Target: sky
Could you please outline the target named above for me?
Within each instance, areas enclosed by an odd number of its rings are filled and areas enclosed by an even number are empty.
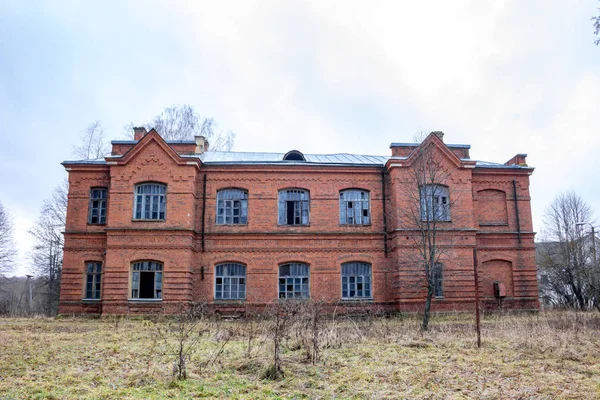
[[[19,256],[17,274],[29,272],[31,241],[28,231],[39,214],[42,202],[67,174],[59,163],[70,158],[84,128],[99,119],[109,139],[123,139],[125,124],[143,124],[168,106],[185,103],[194,107],[202,116],[213,117],[222,129],[236,132],[235,151],[286,152],[294,148],[306,153],[344,153],[390,155],[390,142],[411,142],[417,131],[443,130],[448,143],[471,144],[471,158],[503,163],[517,153],[528,153],[528,164],[536,168],[530,180],[534,229],[541,232],[544,211],[556,194],[572,189],[600,214],[600,161],[600,47],[595,45],[591,17],[600,14],[596,0],[392,1],[129,1],[0,1],[0,153],[2,157],[0,201],[12,217]]]

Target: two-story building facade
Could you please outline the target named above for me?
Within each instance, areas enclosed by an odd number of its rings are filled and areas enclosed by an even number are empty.
[[[419,233],[407,218],[410,210],[424,205],[407,195],[413,186],[423,194],[424,187],[414,186],[411,173],[414,159],[427,146],[444,170],[443,193],[435,199],[439,222],[440,268],[432,310],[459,310],[472,308],[475,291],[472,249],[478,249],[480,293],[485,306],[538,309],[538,293],[528,179],[534,169],[527,166],[522,153],[504,164],[471,160],[469,145],[445,145],[441,131],[430,134],[421,144],[391,143],[391,157],[344,154],[310,155],[293,150],[285,154],[206,151],[209,145],[201,136],[192,141],[164,141],[156,131],[136,128],[135,141],[113,141],[111,155],[99,160],[67,161],[63,163],[69,174],[69,192],[59,313],[125,314],[130,313],[172,313],[193,302],[207,302],[221,309],[257,308],[283,298],[310,298],[343,306],[377,305],[392,310],[421,310],[425,295],[423,273],[415,256]]]

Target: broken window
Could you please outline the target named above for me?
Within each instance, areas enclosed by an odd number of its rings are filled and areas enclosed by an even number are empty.
[[[225,189],[217,192],[217,224],[247,224],[248,210],[247,211],[248,203],[248,195],[245,190],[235,189]]]
[[[163,273],[163,266],[161,263],[153,261],[142,261],[132,264],[132,285],[131,298],[136,299],[162,299]]]
[[[88,218],[88,224],[106,224],[107,193],[107,188],[92,188],[90,191],[90,196]]]
[[[215,270],[215,299],[220,300],[244,300],[246,297],[246,267],[243,265],[235,263],[227,263],[216,265]]]
[[[100,299],[101,293],[101,284],[102,262],[87,262],[86,265],[85,293],[85,299]]]
[[[155,183],[145,183],[135,186],[135,193],[134,219],[151,220],[165,220],[166,198],[166,185]]]
[[[309,222],[309,192],[301,189],[288,189],[279,191],[279,225],[307,225]]]
[[[349,189],[340,192],[340,224],[359,225],[366,225],[370,224],[369,197],[369,192],[364,190]]]
[[[279,299],[286,299],[293,298],[298,299],[305,299],[309,298],[309,267],[307,264],[295,263],[287,263],[279,266]]]
[[[371,275],[371,264],[360,262],[350,262],[342,264],[342,298],[346,299],[363,298],[372,298],[371,284],[372,280]]]
[[[432,185],[424,185],[420,187],[421,217],[423,221],[450,221],[450,210],[449,191],[448,186],[431,184]]]
[[[433,280],[434,288],[434,295],[437,297],[443,297],[443,263],[436,262],[433,266],[432,276]]]

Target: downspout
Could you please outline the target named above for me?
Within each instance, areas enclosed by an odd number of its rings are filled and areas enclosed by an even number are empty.
[[[201,246],[202,252],[205,252],[205,222],[206,200],[206,187],[207,179],[206,172],[203,177],[203,189],[202,208],[202,212],[201,233]]]
[[[521,239],[521,232],[520,221],[518,205],[517,195],[516,180],[512,180],[513,186],[513,195],[515,208],[516,220],[517,227],[518,241],[518,242],[520,246],[522,242]]]
[[[386,202],[386,196],[385,173],[385,169],[383,169],[381,174],[382,182],[382,191],[383,213],[383,225],[384,233],[383,237],[384,245],[384,252],[385,258],[387,258],[388,252],[387,228]]]

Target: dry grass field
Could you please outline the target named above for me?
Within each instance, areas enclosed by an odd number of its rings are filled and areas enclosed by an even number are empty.
[[[291,328],[282,343],[282,360],[285,377],[277,381],[264,379],[263,374],[272,361],[271,321],[212,321],[200,323],[197,347],[187,364],[188,380],[173,379],[174,347],[177,343],[169,332],[169,322],[110,318],[100,319],[64,318],[0,319],[0,399],[44,398],[153,399],[174,398],[320,398],[499,399],[600,399],[600,313],[551,312],[532,315],[494,315],[483,318],[482,349],[476,348],[472,317],[467,315],[434,316],[429,333],[419,334],[419,320],[413,317],[371,318],[325,317],[319,328],[320,355],[316,363],[308,362],[302,334]]]

